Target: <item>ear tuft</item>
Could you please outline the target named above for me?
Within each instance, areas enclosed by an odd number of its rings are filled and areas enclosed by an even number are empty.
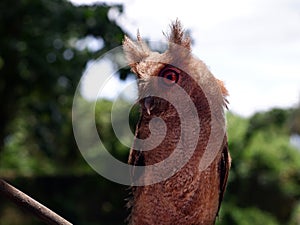
[[[171,32],[169,36],[168,35],[168,39],[171,45],[171,43],[173,43],[181,46],[186,48],[190,50],[191,46],[191,41],[190,37],[186,35],[182,27],[181,23],[177,18],[176,21],[171,24],[170,29],[171,27]]]
[[[137,41],[135,42],[126,36],[124,37],[123,44],[123,48],[126,58],[128,62],[131,67],[136,64],[140,62],[145,58],[148,57],[151,51],[150,50],[146,44],[142,39],[138,31],[137,36]]]

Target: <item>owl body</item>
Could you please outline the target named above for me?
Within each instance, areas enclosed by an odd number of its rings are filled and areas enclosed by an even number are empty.
[[[180,24],[177,20],[171,27],[171,32],[169,38],[169,49],[164,53],[153,53],[141,39],[139,35],[136,43],[125,37],[123,46],[126,56],[132,70],[138,76],[139,102],[141,109],[141,117],[136,129],[135,142],[129,156],[129,165],[145,168],[143,172],[136,174],[133,168],[132,175],[133,181],[137,181],[138,185],[133,182],[132,193],[132,198],[129,204],[131,211],[128,224],[138,225],[165,224],[163,225],[179,224],[183,225],[198,224],[212,225],[215,221],[224,193],[230,165],[230,158],[227,145],[227,138],[224,130],[225,122],[224,114],[225,98],[227,92],[222,82],[214,78],[203,62],[193,57],[190,50],[190,39],[185,36]]]

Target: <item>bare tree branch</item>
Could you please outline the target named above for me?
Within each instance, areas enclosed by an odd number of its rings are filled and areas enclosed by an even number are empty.
[[[0,179],[0,195],[2,195],[7,198],[13,202],[19,207],[23,209],[25,209],[31,212],[32,213],[42,221],[50,225],[72,225],[72,224],[49,209],[38,202],[27,195],[6,182],[2,179]]]

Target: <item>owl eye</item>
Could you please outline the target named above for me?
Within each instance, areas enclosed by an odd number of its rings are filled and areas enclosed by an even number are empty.
[[[173,84],[178,82],[179,76],[179,71],[174,69],[173,69],[168,68],[164,70],[160,73],[160,77],[164,78],[163,81],[164,84],[169,86]]]

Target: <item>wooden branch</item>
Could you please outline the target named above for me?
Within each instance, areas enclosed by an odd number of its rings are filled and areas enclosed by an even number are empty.
[[[7,198],[11,201],[15,203],[19,208],[25,209],[31,212],[32,213],[42,221],[50,225],[72,225],[72,224],[49,209],[38,202],[27,195],[6,182],[2,179],[0,179],[0,195],[2,195]]]

